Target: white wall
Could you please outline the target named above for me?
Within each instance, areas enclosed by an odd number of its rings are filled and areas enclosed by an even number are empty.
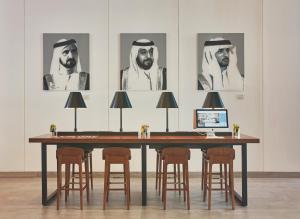
[[[1,47],[0,60],[1,74],[0,99],[1,104],[0,111],[0,171],[25,171],[24,160],[25,155],[24,150],[24,143],[26,140],[24,137],[24,2],[17,0],[0,0],[0,49]]]
[[[0,14],[1,46],[5,52],[0,55],[0,64],[3,70],[2,75],[4,82],[0,89],[1,107],[0,171],[40,171],[40,144],[28,144],[28,138],[48,132],[50,123],[56,123],[59,130],[72,130],[74,112],[63,108],[69,93],[61,92],[46,92],[42,90],[42,33],[90,33],[90,58],[91,90],[82,93],[89,108],[78,111],[78,130],[119,130],[119,109],[108,109],[114,93],[119,87],[120,55],[120,33],[167,33],[167,53],[168,89],[174,93],[179,105],[179,109],[170,109],[170,130],[192,130],[192,110],[202,106],[205,94],[196,90],[197,64],[196,33],[223,32],[245,32],[245,65],[246,85],[245,92],[222,92],[221,95],[228,110],[231,124],[235,122],[240,123],[242,132],[262,138],[262,144],[250,144],[248,154],[250,171],[297,171],[300,161],[296,160],[300,150],[296,140],[299,106],[299,102],[295,102],[299,89],[296,84],[299,78],[297,72],[296,63],[299,34],[299,5],[298,1],[242,0],[155,0],[150,2],[145,0],[94,0],[82,1],[78,0],[50,1],[28,0],[0,0]],[[134,107],[123,111],[123,129],[136,132],[142,123],[150,123],[152,132],[165,130],[165,111],[155,108],[161,92],[127,92]],[[191,172],[200,170],[200,151],[194,151],[190,165]],[[140,170],[140,150],[134,150],[131,170],[136,171]],[[100,150],[96,150],[94,157],[94,166],[97,171],[103,170]],[[49,170],[55,170],[54,146],[49,153]],[[148,151],[148,169],[154,171],[154,151]],[[286,119],[292,128],[282,136]],[[240,154],[237,152],[236,169],[240,169]]]
[[[300,147],[299,139],[300,109],[300,104],[299,100],[300,88],[299,84],[300,80],[299,61],[300,41],[300,1],[296,0],[277,0],[275,5],[273,0],[265,0],[263,6],[264,10],[263,23],[264,39],[263,37],[264,47],[263,46],[264,54],[263,59],[264,73],[263,84],[264,90],[263,94],[264,104],[264,169],[271,171],[292,171],[299,172],[300,160],[299,161]]]
[[[90,33],[90,56],[91,90],[83,93],[88,109],[78,109],[78,130],[104,130],[108,128],[108,73],[108,60],[107,56],[108,52],[107,40],[108,20],[108,8],[107,1],[100,1],[96,0],[82,1],[67,0],[63,1],[57,0],[46,1],[34,0],[27,0],[25,7],[25,60],[26,64],[25,73],[25,83],[26,91],[25,100],[26,104],[25,111],[25,132],[26,139],[37,134],[49,132],[49,124],[56,123],[58,130],[73,130],[74,124],[74,111],[69,109],[65,109],[64,106],[68,96],[68,92],[46,92],[42,90],[43,52],[42,47],[43,44],[42,33]],[[29,144],[26,140],[25,149],[25,170],[36,171],[40,169],[40,146],[37,144]],[[54,147],[50,150],[49,163],[49,169],[56,169],[54,152],[56,151]],[[95,168],[100,162],[95,156]]]

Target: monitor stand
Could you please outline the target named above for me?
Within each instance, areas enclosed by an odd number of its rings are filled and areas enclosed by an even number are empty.
[[[206,132],[207,137],[215,137],[216,136],[214,130],[212,129]]]
[[[216,136],[214,130],[213,129],[211,130],[206,132],[206,138],[225,138],[222,136]]]

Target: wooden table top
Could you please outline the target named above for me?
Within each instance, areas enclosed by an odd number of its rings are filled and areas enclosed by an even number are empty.
[[[231,144],[256,143],[259,143],[261,139],[243,134],[242,133],[240,138],[236,138],[231,136],[216,137],[212,138],[201,135],[197,136],[183,135],[161,135],[151,136],[147,138],[140,138],[136,135],[126,135],[128,136],[120,135],[79,135],[57,136],[53,136],[50,134],[45,134],[38,136],[29,138],[29,142],[32,143],[60,144],[65,143],[124,143],[147,144],[155,144],[159,143],[164,144],[164,143],[193,144],[201,143],[210,144],[222,144],[226,143]]]

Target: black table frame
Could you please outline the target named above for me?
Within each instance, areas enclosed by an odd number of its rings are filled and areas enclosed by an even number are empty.
[[[41,176],[42,180],[42,205],[46,206],[54,199],[56,195],[56,191],[52,192],[48,197],[48,190],[47,183],[48,185],[47,174],[47,144],[43,143],[41,145],[41,166],[42,172]],[[248,201],[247,170],[247,143],[238,145],[242,147],[241,153],[242,157],[241,161],[242,169],[242,193],[241,195],[235,191],[235,195],[236,199],[240,202],[242,206],[248,206]],[[142,205],[145,206],[147,205],[147,144],[143,144],[132,148],[141,148],[141,158],[142,180]],[[185,146],[187,147],[192,148],[209,148],[210,144],[191,144]],[[109,145],[101,146],[99,143],[94,144],[96,145],[90,144],[88,145],[94,148],[102,148]],[[157,144],[150,144],[150,147],[156,147],[154,146],[164,147],[161,143]],[[214,144],[216,143],[210,145],[213,146],[233,146],[226,144]],[[181,145],[175,144],[168,144],[168,146],[183,146],[185,145],[179,144]],[[75,146],[77,145],[80,146],[87,146],[85,145],[73,143],[69,145]],[[112,146],[115,144],[112,144],[108,146]],[[63,145],[68,145],[67,143]],[[234,144],[237,145],[239,144]]]

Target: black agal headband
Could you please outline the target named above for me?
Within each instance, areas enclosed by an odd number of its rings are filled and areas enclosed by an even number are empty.
[[[214,41],[205,41],[204,46],[209,46],[224,45],[232,45],[230,41],[228,40],[218,40]]]
[[[132,45],[137,46],[154,46],[154,42],[153,41],[147,42],[141,42],[133,41]]]
[[[53,48],[59,47],[67,45],[75,44],[77,42],[73,39],[71,39],[66,41],[55,43],[53,46]]]

